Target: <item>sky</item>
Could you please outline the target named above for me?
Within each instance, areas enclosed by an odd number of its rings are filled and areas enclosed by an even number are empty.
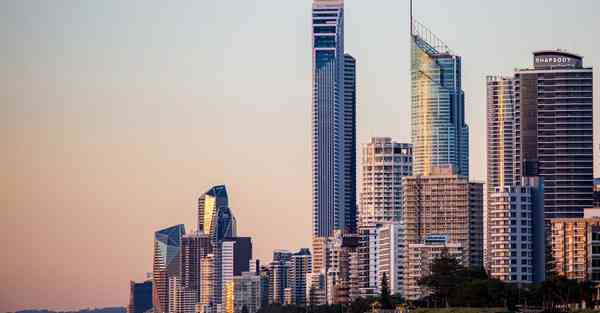
[[[130,280],[142,280],[151,269],[154,231],[179,223],[194,229],[197,197],[213,185],[226,183],[240,234],[253,237],[255,256],[268,262],[272,249],[296,249],[310,246],[311,227],[310,130],[311,83],[311,0],[250,0],[238,1],[80,0],[0,0],[0,173],[0,312],[30,308],[71,309],[124,305],[128,302]],[[479,1],[415,0],[415,15],[463,58],[463,88],[466,94],[466,117],[470,127],[471,179],[485,180],[485,76],[492,74],[510,75],[515,68],[531,67],[532,51],[561,48],[584,56],[585,65],[594,66],[596,116],[599,99],[600,40],[599,0],[529,0]],[[346,0],[345,47],[358,61],[358,139],[363,144],[373,136],[388,136],[402,142],[409,142],[409,101],[410,97],[408,1],[376,0]]]

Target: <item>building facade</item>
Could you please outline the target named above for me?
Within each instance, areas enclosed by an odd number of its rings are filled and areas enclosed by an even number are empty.
[[[238,276],[233,277],[233,305],[235,313],[240,313],[244,312],[244,308],[246,308],[248,313],[255,313],[261,308],[261,287],[260,276],[249,272],[245,272]]]
[[[229,206],[227,190],[225,186],[221,185],[213,187],[208,191],[199,197],[198,202],[198,231],[201,233],[207,234],[212,240],[217,242],[223,240],[224,238],[237,236],[237,225],[236,220]]]
[[[400,222],[384,224],[377,228],[375,252],[374,277],[374,286],[377,291],[381,290],[381,284],[384,275],[386,276],[391,294],[398,295],[403,295],[403,284],[404,262],[405,249],[404,228]]]
[[[402,177],[412,175],[412,144],[394,142],[391,138],[383,137],[373,137],[369,143],[362,146],[362,159],[361,163],[362,171],[362,185],[360,193],[359,218],[359,227],[370,227],[380,223],[393,222],[397,222],[401,220],[402,202]]]
[[[181,283],[182,287],[196,290],[200,296],[202,279],[201,266],[200,266],[202,258],[213,252],[210,239],[208,236],[202,233],[195,233],[193,234],[187,234],[182,237],[181,242]]]
[[[471,267],[483,267],[483,184],[470,182],[464,177],[454,174],[452,168],[435,168],[431,176],[416,176],[404,177],[403,182],[404,189],[403,194],[403,221],[405,229],[405,236],[406,244],[420,244],[428,235],[447,235],[450,243],[459,243],[465,250],[465,265]]]
[[[355,79],[355,60],[350,56],[344,54],[344,0],[313,0],[312,21],[313,94],[312,111],[312,168],[313,212],[313,237],[330,237],[335,229],[340,229],[351,232],[356,228],[355,177],[355,141],[356,100]],[[344,80],[348,76],[348,83]]]
[[[301,306],[306,305],[307,301],[306,296],[306,276],[312,269],[312,257],[309,249],[301,249],[301,250],[293,254],[289,262],[287,287],[290,291],[290,303]]]
[[[153,294],[153,302],[154,312],[159,313],[167,313],[169,308],[169,279],[172,277],[178,277],[181,273],[181,238],[185,233],[185,229],[184,225],[178,225],[155,232],[154,241],[153,276],[154,283]]]
[[[534,53],[534,68],[518,70],[515,74],[515,177],[528,176],[539,176],[543,178],[545,187],[544,204],[546,218],[572,218],[583,217],[583,210],[592,206],[593,163],[593,69],[583,67],[583,57],[562,51],[540,51]]]
[[[153,282],[150,280],[141,283],[130,281],[130,294],[129,303],[127,309],[127,313],[144,313],[149,310],[153,308],[152,299]]]
[[[525,178],[521,183],[511,187],[498,188],[490,194],[488,218],[489,239],[490,245],[489,251],[490,259],[488,270],[491,277],[510,283],[524,284],[544,282],[545,276],[545,229],[543,199],[543,184],[539,178]]]
[[[461,57],[451,53],[448,47],[431,32],[417,21],[413,21],[411,29],[411,84],[412,92],[411,115],[411,138],[413,146],[413,175],[429,175],[434,167],[453,165],[457,169],[458,174],[465,177],[469,177],[469,129],[465,121],[464,102],[464,93],[461,86],[462,79]]]
[[[430,294],[427,290],[423,290],[418,283],[420,279],[430,274],[431,266],[435,260],[445,255],[457,259],[461,265],[465,265],[467,260],[465,250],[460,243],[451,243],[447,235],[430,235],[425,238],[422,243],[414,243],[408,244],[408,248],[406,252],[406,256],[404,284],[404,298],[408,300],[417,300]]]
[[[593,203],[593,207],[600,208],[600,178],[596,178],[595,180],[594,178],[594,188],[593,186],[594,194],[593,199],[594,199]]]
[[[600,218],[566,218],[564,219],[552,219],[550,223],[551,225],[551,246],[552,260],[554,264],[554,272],[559,275],[563,275],[570,279],[575,279],[581,281],[591,280],[596,283],[600,283]]]

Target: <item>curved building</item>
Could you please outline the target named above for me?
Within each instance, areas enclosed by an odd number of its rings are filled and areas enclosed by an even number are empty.
[[[434,167],[445,167],[449,165],[455,168],[458,174],[465,177],[469,176],[469,135],[464,116],[464,93],[461,86],[461,57],[451,53],[448,47],[428,29],[415,20],[411,29],[411,83],[412,92],[411,115],[411,135],[414,156],[413,163],[414,175],[430,175]]]
[[[159,313],[164,313],[168,312],[169,300],[169,278],[179,276],[181,271],[180,265],[181,251],[181,239],[185,232],[185,226],[181,224],[155,232],[154,243],[153,280],[154,278],[153,300],[154,312]]]

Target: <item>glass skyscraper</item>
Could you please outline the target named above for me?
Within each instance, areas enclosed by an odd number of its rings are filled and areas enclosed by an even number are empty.
[[[154,312],[159,313],[164,313],[168,312],[169,298],[169,278],[179,276],[181,272],[181,239],[185,232],[185,228],[182,224],[164,229],[156,232],[154,239],[154,250],[153,273],[154,284],[153,295],[153,300]]]
[[[355,133],[356,129],[355,124],[356,117],[355,60],[350,56],[344,54],[344,20],[343,16],[344,0],[314,0],[312,20],[313,42],[312,50],[313,64],[312,142],[313,237],[331,236],[336,229],[352,232],[356,229],[356,182],[355,165],[356,161],[355,150],[356,142]]]
[[[236,226],[236,220],[228,205],[228,194],[225,186],[221,185],[213,187],[207,192],[200,196],[198,202],[198,228],[199,232],[206,234],[214,241],[220,241],[228,237],[233,237],[237,235]]]
[[[533,53],[534,68],[516,70],[515,77],[515,161],[514,167],[515,177],[524,176],[539,176],[544,178],[544,209],[546,218],[575,218],[583,216],[583,210],[592,206],[593,190],[593,68],[583,66],[583,57],[572,53],[548,50]]]
[[[433,167],[452,165],[460,176],[469,177],[469,130],[464,117],[464,93],[461,86],[461,57],[452,53],[444,43],[425,27],[414,20],[411,30],[411,64],[412,92],[411,115],[411,136],[413,145],[414,163],[414,175],[430,175]]]

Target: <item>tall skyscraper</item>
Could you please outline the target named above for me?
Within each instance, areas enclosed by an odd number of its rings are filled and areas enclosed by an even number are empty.
[[[534,68],[518,70],[515,75],[515,177],[526,176],[539,176],[543,178],[545,187],[544,202],[546,218],[571,218],[583,216],[583,209],[592,207],[593,161],[593,68],[583,66],[583,57],[562,51],[540,51],[534,53]]]
[[[144,313],[149,310],[153,307],[152,301],[153,291],[153,282],[150,280],[140,283],[130,281],[130,297],[129,304],[127,308],[127,313]]]
[[[357,225],[357,209],[356,188],[357,184],[356,175],[356,168],[357,164],[356,151],[357,140],[356,131],[357,120],[356,111],[357,96],[356,83],[356,59],[352,56],[346,53],[344,56],[344,160],[344,196],[345,202],[344,207],[345,219],[345,225],[344,230],[351,233],[355,233]]]
[[[503,188],[506,186],[513,186],[513,181],[514,174],[513,169],[515,144],[514,143],[515,132],[514,123],[515,119],[514,112],[514,78],[495,76],[488,76],[487,81],[487,187],[488,196],[498,188]],[[488,197],[488,207],[490,201]]]
[[[413,149],[413,175],[429,175],[434,167],[451,165],[456,169],[458,174],[465,177],[469,177],[469,129],[465,121],[464,102],[464,93],[461,86],[461,57],[452,53],[446,44],[425,27],[415,20],[411,27],[411,73],[412,77],[411,134]]]
[[[196,290],[200,296],[201,289],[201,284],[202,282],[201,263],[202,259],[212,252],[212,247],[210,239],[206,234],[200,233],[195,233],[193,234],[187,234],[182,237],[181,242],[181,286],[184,288],[188,288]]]
[[[334,230],[339,229],[352,232],[356,229],[355,174],[355,125],[356,113],[355,104],[356,100],[355,81],[355,61],[350,55],[344,56],[344,0],[313,0],[312,26],[313,42],[312,48],[313,66],[312,140],[313,237],[324,237],[331,236]],[[348,83],[344,80],[348,76]]]
[[[484,225],[484,239],[485,243],[484,250],[484,262],[489,271],[489,251],[491,247],[489,224],[490,226],[491,195],[499,190],[503,190],[506,187],[513,187],[514,169],[513,171],[515,143],[514,140],[515,136],[514,93],[514,79],[510,77],[494,76],[487,76],[487,83],[487,181],[486,185],[487,191],[487,199],[484,217],[486,221]]]
[[[380,223],[395,222],[399,222],[401,218],[402,204],[402,177],[412,175],[412,144],[394,142],[391,138],[383,137],[373,137],[369,143],[362,146],[362,159],[361,163],[362,171],[362,185],[360,194],[359,217],[359,227],[371,227]]]
[[[403,178],[403,221],[405,228],[405,236],[406,244],[420,244],[430,235],[443,235],[448,236],[449,243],[460,243],[464,249],[466,266],[473,267],[483,267],[483,184],[470,182],[467,178],[454,173],[452,166],[445,168],[434,168],[430,176],[411,176]]]
[[[167,313],[169,308],[169,278],[179,276],[181,272],[181,239],[185,232],[184,225],[178,225],[155,232],[154,240],[154,249],[153,272],[154,285],[153,294],[153,305],[155,313]]]
[[[229,208],[227,191],[225,186],[221,185],[222,186],[215,186],[201,196],[198,201],[198,230],[210,236],[213,241],[220,241],[227,237],[235,237],[237,234],[237,229],[236,220],[230,208]]]

